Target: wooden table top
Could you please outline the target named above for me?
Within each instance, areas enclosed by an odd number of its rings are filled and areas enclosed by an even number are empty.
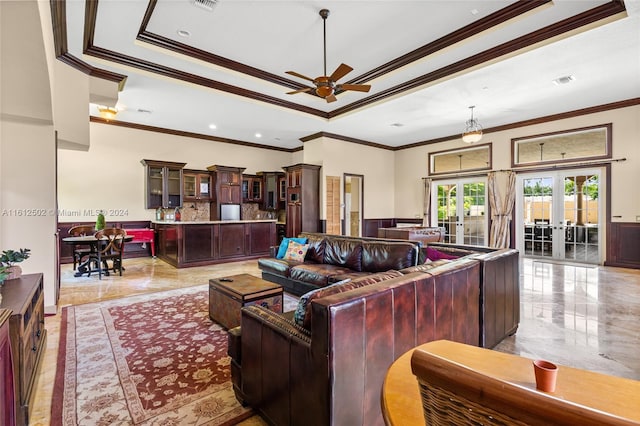
[[[424,344],[405,353],[393,363],[387,373],[383,387],[382,402],[385,421],[392,425],[424,425],[421,397],[416,376],[412,373],[411,364],[412,355],[426,360],[440,358],[456,365],[492,379],[496,385],[494,390],[499,393],[501,388],[515,386],[533,405],[539,402],[549,408],[560,401],[560,406],[569,404],[614,415],[624,420],[620,424],[640,424],[640,381],[637,381],[559,365],[556,392],[547,393],[536,390],[532,359],[448,341],[441,340]],[[488,385],[486,392],[492,392]],[[451,373],[460,374],[459,370]]]
[[[275,291],[283,291],[282,287],[278,284],[264,280],[249,274],[240,274],[232,276],[210,279],[210,285],[213,285],[226,292],[232,293],[245,298],[251,296],[257,297],[262,293],[267,294],[271,294]]]

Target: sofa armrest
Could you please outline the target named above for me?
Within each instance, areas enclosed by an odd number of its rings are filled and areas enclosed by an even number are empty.
[[[258,305],[252,305],[242,308],[242,315],[250,317],[262,323],[262,327],[266,327],[271,329],[275,332],[285,336],[288,340],[292,338],[299,341],[300,343],[309,344],[311,340],[309,331],[299,326],[292,320],[282,315]]]
[[[258,306],[249,306],[241,309],[242,320],[242,392],[245,402],[259,411],[269,424],[290,424],[290,419],[319,418],[326,409],[326,404],[317,404],[318,396],[308,390],[320,388],[313,381],[314,372],[313,356],[311,352],[311,334],[284,316]]]
[[[481,335],[480,347],[492,348],[506,337],[515,333],[518,327],[520,318],[519,263],[519,252],[514,249],[500,249],[486,253],[479,253],[470,257],[481,262],[480,274],[481,320]]]

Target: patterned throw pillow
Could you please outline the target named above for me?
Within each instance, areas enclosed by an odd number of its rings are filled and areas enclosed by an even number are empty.
[[[286,252],[282,260],[288,260],[300,262],[304,262],[305,256],[309,246],[308,244],[301,244],[291,240],[288,245]]]
[[[284,257],[290,241],[294,241],[301,244],[305,244],[308,242],[306,238],[288,238],[284,237],[280,245],[277,253],[276,258],[281,259]]]

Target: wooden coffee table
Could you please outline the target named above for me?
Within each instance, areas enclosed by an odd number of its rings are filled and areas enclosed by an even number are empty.
[[[209,280],[209,317],[229,329],[240,325],[241,319],[241,307],[251,305],[259,305],[282,314],[283,306],[283,288],[279,285],[248,274],[241,274]]]

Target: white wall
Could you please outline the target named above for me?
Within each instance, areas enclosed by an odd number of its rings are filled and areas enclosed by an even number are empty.
[[[640,200],[636,186],[640,179],[640,106],[624,108],[499,132],[485,134],[481,143],[492,143],[493,158],[492,163],[495,170],[511,168],[511,139],[521,137],[603,124],[612,123],[612,153],[614,159],[627,158],[625,162],[614,162],[612,166],[611,187],[611,209],[612,221],[627,222],[634,222],[640,213]],[[395,157],[395,217],[420,217],[422,210],[422,178],[427,177],[428,157],[429,152],[465,147],[461,139],[397,151]]]
[[[0,212],[0,250],[27,248],[31,249],[31,257],[20,265],[24,273],[44,273],[44,307],[55,309],[55,287],[57,278],[55,208],[56,175],[55,170],[55,136],[52,117],[50,82],[38,3],[33,1],[0,2]]]
[[[186,168],[204,170],[214,164],[239,167],[246,167],[245,173],[253,174],[259,171],[274,171],[292,163],[291,153],[243,146],[140,130],[92,122],[90,127],[91,143],[87,152],[59,149],[58,154],[58,197],[60,222],[94,221],[96,209],[115,212],[123,211],[123,216],[106,216],[106,222],[120,220],[150,220],[154,218],[154,211],[145,209],[144,174],[145,170],[140,161],[146,159],[187,163]]]

